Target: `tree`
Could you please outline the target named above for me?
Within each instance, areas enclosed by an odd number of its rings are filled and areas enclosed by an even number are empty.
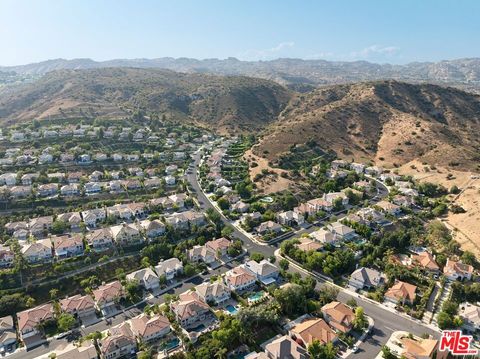
[[[367,323],[367,320],[365,316],[363,307],[359,307],[361,306],[355,308],[355,317],[353,323],[355,329],[360,330],[361,330],[366,327]]]
[[[55,220],[52,224],[51,228],[51,232],[54,234],[61,234],[65,232],[68,228],[67,224],[63,221]]]
[[[53,300],[57,299],[59,291],[59,290],[55,288],[53,288],[49,291],[50,299]]]
[[[279,262],[279,265],[281,269],[285,271],[288,270],[289,266],[289,263],[287,259],[282,258]]]
[[[264,255],[258,252],[254,252],[250,254],[250,259],[255,261],[258,262],[262,261],[265,258]]]
[[[475,255],[471,252],[470,251],[466,251],[462,254],[461,258],[462,262],[466,264],[474,266],[476,263],[476,259]]]
[[[186,264],[184,268],[184,273],[186,277],[190,277],[194,275],[195,274],[195,270],[193,266],[190,264]]]
[[[149,268],[150,266],[150,262],[148,257],[143,257],[141,260],[141,264],[143,268]]]
[[[295,314],[305,314],[307,311],[307,300],[306,295],[302,287],[296,284],[292,285],[283,289],[276,289],[274,292],[274,296],[279,304],[282,311],[284,313],[288,316]]]
[[[323,345],[317,340],[315,339],[308,347],[308,352],[310,355],[312,359],[332,359],[336,358],[337,350],[330,341],[328,344]]]
[[[222,229],[221,233],[222,237],[229,237],[233,234],[234,230],[231,226],[226,226]]]
[[[66,313],[61,313],[57,321],[58,328],[61,332],[65,332],[71,330],[74,326],[76,322],[76,321],[73,315]]]
[[[217,202],[218,206],[223,210],[228,210],[230,206],[229,201],[223,197],[217,200]]]
[[[453,319],[451,315],[450,316],[447,312],[441,311],[437,316],[437,323],[440,329],[448,329],[453,327]]]

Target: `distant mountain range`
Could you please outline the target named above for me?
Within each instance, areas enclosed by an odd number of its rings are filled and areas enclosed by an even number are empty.
[[[461,59],[436,62],[416,62],[403,65],[377,64],[364,61],[345,62],[318,60],[286,59],[280,59],[268,61],[241,61],[235,58],[201,60],[186,58],[174,58],[167,57],[154,59],[119,59],[99,62],[89,59],[74,59],[70,60],[58,59],[18,66],[0,67],[0,71],[6,72],[13,71],[22,75],[42,75],[55,70],[72,69],[86,69],[116,67],[154,68],[190,73],[205,73],[219,75],[234,75],[256,77],[275,81],[297,91],[306,92],[323,85],[339,84],[390,79],[415,83],[430,83],[458,87],[464,90],[480,92],[480,58]]]

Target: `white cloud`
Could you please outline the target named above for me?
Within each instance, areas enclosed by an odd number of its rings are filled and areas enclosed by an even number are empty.
[[[306,59],[313,60],[322,59],[326,59],[334,57],[335,54],[332,52],[321,52],[317,53],[307,56]]]
[[[291,41],[283,42],[274,47],[265,49],[250,49],[239,55],[239,57],[244,59],[251,60],[266,60],[271,58],[276,57],[287,49],[294,47],[295,43]]]

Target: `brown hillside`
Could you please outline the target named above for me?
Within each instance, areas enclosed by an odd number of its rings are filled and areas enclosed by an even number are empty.
[[[83,116],[100,117],[119,117],[136,110],[161,112],[178,119],[187,119],[216,125],[215,129],[238,130],[247,130],[259,127],[275,119],[291,97],[289,90],[271,81],[246,77],[222,77],[210,75],[178,73],[166,70],[123,68],[105,68],[82,70],[62,70],[49,73],[37,81],[15,88],[9,92],[0,93],[0,120],[4,122],[26,121],[36,118],[55,117],[78,117]]]
[[[454,89],[431,85],[417,85],[391,81],[334,86],[320,89],[313,92],[296,96],[280,115],[278,121],[266,129],[264,136],[254,153],[266,155],[269,160],[275,161],[293,145],[314,141],[321,148],[335,151],[339,157],[358,160],[374,160],[378,164],[388,166],[404,164],[414,159],[431,164],[441,164],[460,169],[465,168],[478,170],[480,143],[480,96]]]

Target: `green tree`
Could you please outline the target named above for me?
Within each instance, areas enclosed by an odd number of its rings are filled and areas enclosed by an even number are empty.
[[[250,255],[250,259],[255,261],[258,262],[262,261],[265,258],[264,255],[258,252],[252,252]]]
[[[367,323],[367,320],[365,316],[363,307],[358,306],[358,307],[355,308],[355,317],[353,323],[355,329],[360,330],[361,330],[366,327]]]
[[[65,332],[71,330],[74,326],[76,322],[76,321],[73,315],[66,313],[61,313],[57,321],[58,328],[61,332]]]

